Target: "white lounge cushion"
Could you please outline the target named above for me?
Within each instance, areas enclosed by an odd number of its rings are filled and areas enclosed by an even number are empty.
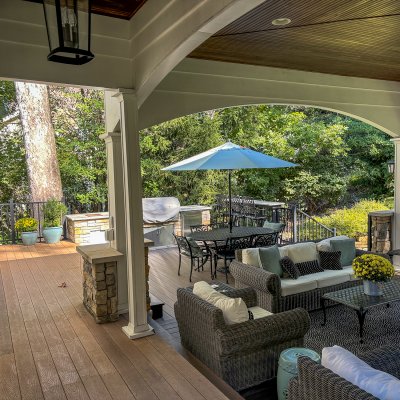
[[[212,304],[216,307],[222,310],[225,323],[229,325],[244,322],[249,320],[249,316],[246,304],[241,298],[232,298],[228,297],[223,294],[218,292],[214,289],[207,283],[203,281],[195,282],[193,289],[193,293],[204,300]]]
[[[322,351],[322,357],[321,364],[343,378],[374,396],[382,400],[400,400],[400,380],[385,372],[373,368],[363,361],[347,350],[338,346],[324,348]]]
[[[323,272],[312,274],[317,283],[317,288],[323,288],[334,285],[340,284],[351,280],[350,271],[347,269],[340,270],[326,270]]]
[[[249,248],[247,249],[243,249],[242,252],[242,262],[256,267],[261,267],[261,262],[259,252],[259,248]]]
[[[280,247],[279,246],[280,257],[283,258],[289,256],[288,253],[291,248],[298,245],[299,244],[290,244],[292,245],[287,245]]]
[[[295,264],[310,261],[317,260],[318,257],[316,245],[314,242],[307,242],[305,243],[299,243],[290,247],[288,250],[288,256]]]
[[[248,310],[249,311],[253,314],[253,319],[258,319],[272,315],[274,314],[258,306],[253,306],[255,307],[249,307]]]
[[[341,236],[332,237],[322,240],[316,244],[318,252],[319,251],[332,251],[331,244],[330,246],[330,241],[333,239],[349,239],[349,237],[345,235],[341,235]]]
[[[282,296],[286,296],[296,294],[315,289],[317,288],[317,282],[313,276],[314,274],[301,276],[297,279],[281,279],[281,292]]]

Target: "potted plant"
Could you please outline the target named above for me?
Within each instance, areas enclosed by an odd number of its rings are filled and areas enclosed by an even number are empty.
[[[38,235],[37,228],[38,230],[38,222],[35,218],[25,217],[17,220],[15,224],[15,229],[21,234],[21,238],[24,245],[32,245],[36,243]]]
[[[51,199],[45,203],[42,208],[44,221],[43,226],[43,236],[47,244],[48,243],[57,243],[60,241],[62,233],[62,222],[63,218],[67,211],[67,207],[62,203],[55,199]]]
[[[364,293],[371,296],[378,296],[382,295],[382,283],[390,280],[394,275],[394,267],[389,260],[381,256],[373,254],[364,254],[354,259],[352,264],[354,273],[355,276],[363,279]]]

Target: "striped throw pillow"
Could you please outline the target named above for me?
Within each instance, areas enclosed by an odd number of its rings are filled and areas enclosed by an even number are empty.
[[[339,270],[343,269],[341,265],[341,251],[319,251],[320,263],[321,267],[325,270]]]
[[[324,270],[319,264],[317,260],[311,260],[313,261],[309,261],[298,263],[296,263],[295,266],[298,270],[301,276],[307,275],[319,272],[323,272]]]

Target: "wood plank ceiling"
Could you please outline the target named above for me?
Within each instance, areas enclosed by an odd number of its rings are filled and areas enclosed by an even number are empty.
[[[133,17],[147,0],[92,0],[91,10],[93,14],[97,14],[112,17],[129,20]],[[39,3],[43,3],[43,0],[26,0],[32,2]]]
[[[196,58],[293,69],[341,75],[400,81],[400,0],[269,0],[218,32],[191,53],[190,57]],[[278,18],[289,18],[292,22],[285,26],[273,26],[272,21]]]

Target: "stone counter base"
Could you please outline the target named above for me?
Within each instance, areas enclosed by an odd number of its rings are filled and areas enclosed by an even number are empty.
[[[118,320],[119,316],[117,310],[118,306],[117,295],[117,281],[116,277],[117,269],[117,262],[112,262],[93,264],[84,259],[83,262],[83,302],[88,311],[93,315],[97,323],[103,323]]]

